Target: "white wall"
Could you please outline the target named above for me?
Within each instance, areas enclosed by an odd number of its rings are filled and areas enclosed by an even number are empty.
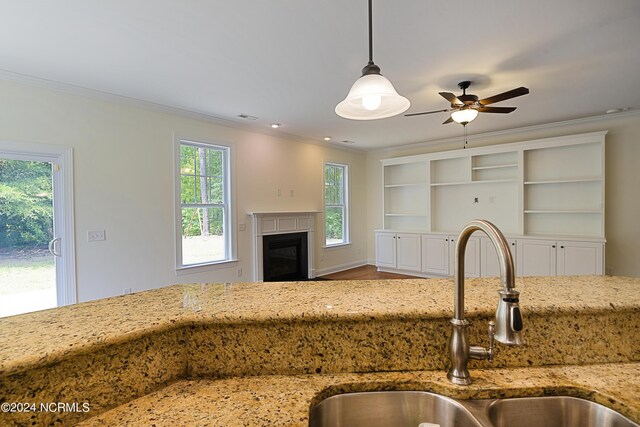
[[[353,244],[339,249],[322,249],[324,231],[321,214],[316,217],[316,270],[331,271],[345,264],[356,265],[366,261],[366,156],[364,152],[283,139],[144,108],[108,102],[97,99],[19,83],[0,81],[0,140],[69,146],[74,148],[74,169],[76,256],[78,302],[121,294],[124,288],[140,291],[176,283],[238,281],[252,280],[252,254],[251,221],[246,212],[254,210],[322,210],[322,165],[325,160],[350,164],[352,195],[352,216],[351,229]],[[246,224],[246,231],[238,232],[238,265],[207,272],[177,276],[175,272],[174,237],[174,175],[173,154],[174,134],[198,140],[235,144],[237,222]],[[106,230],[106,241],[86,242],[87,230]],[[239,267],[243,272],[242,277],[236,277]],[[287,196],[294,189],[294,197]],[[276,196],[279,188],[282,196]]]
[[[605,235],[607,240],[606,247],[606,274],[639,277],[640,273],[640,211],[640,174],[638,170],[640,166],[640,111],[615,114],[587,120],[581,120],[484,135],[468,135],[469,147],[483,146],[604,130],[609,131],[605,138]],[[373,238],[373,231],[382,227],[382,214],[381,159],[449,150],[460,149],[463,144],[463,130],[460,126],[460,139],[416,144],[401,148],[372,151],[367,154],[368,198],[368,212],[373,213],[368,216],[368,261],[372,264],[376,253]]]

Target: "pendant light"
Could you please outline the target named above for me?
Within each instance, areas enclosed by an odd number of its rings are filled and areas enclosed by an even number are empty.
[[[335,109],[336,114],[347,119],[362,120],[371,120],[391,117],[403,113],[411,106],[408,99],[398,94],[390,81],[380,74],[380,68],[373,61],[372,5],[372,0],[368,0],[369,38],[369,62],[362,70],[362,76],[354,83],[345,99],[338,104]]]

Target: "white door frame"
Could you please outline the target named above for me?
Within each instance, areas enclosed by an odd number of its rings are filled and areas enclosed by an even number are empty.
[[[71,147],[64,147],[60,146],[0,140],[0,157],[18,160],[49,162],[53,165],[52,175],[53,179],[54,215],[54,229],[57,236],[62,236],[60,251],[63,257],[56,259],[56,272],[57,302],[58,306],[73,304],[77,302],[77,295],[75,271],[75,246],[74,223],[73,194],[73,152]]]

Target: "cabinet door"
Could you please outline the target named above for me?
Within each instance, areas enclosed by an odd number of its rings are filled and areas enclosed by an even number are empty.
[[[420,235],[416,234],[402,234],[398,233],[396,241],[397,252],[396,253],[396,264],[398,269],[414,271],[421,271],[421,252],[420,248],[421,242]]]
[[[500,270],[497,252],[491,240],[487,237],[480,237],[480,244],[481,246],[480,251],[481,269],[480,267],[481,277],[500,277]],[[507,239],[513,260],[516,276],[519,272],[517,267],[516,252],[516,239]]]
[[[396,237],[395,233],[376,233],[376,266],[381,267],[396,268]]]
[[[422,272],[432,274],[447,276],[449,275],[449,241],[448,236],[440,235],[422,235],[421,238],[422,264]]]
[[[518,239],[516,253],[518,260],[518,266],[520,270],[519,276],[552,276],[556,275],[556,241],[525,239]]]
[[[558,246],[557,259],[557,275],[603,275],[603,270],[604,258],[603,254],[604,250],[604,244],[600,243],[563,241],[559,241],[557,245]]]
[[[465,277],[480,277],[480,237],[470,237],[467,243],[465,251]],[[449,236],[450,254],[450,275],[454,275],[455,271],[455,248],[457,241],[457,237]]]

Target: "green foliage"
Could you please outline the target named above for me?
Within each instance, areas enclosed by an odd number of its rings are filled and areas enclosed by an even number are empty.
[[[326,164],[324,170],[324,187],[325,209],[325,234],[327,240],[343,240],[343,218],[344,212],[343,208],[344,202],[344,178],[345,166]]]
[[[51,165],[47,163],[0,159],[0,247],[19,246],[46,246],[53,234],[53,217]]]
[[[325,233],[327,239],[336,239],[343,240],[343,213],[342,208],[326,208],[325,227]]]
[[[223,151],[219,149],[201,147],[183,144],[180,148],[181,203],[191,205],[224,204],[224,170]],[[223,211],[221,207],[182,207],[182,236],[223,235]]]

